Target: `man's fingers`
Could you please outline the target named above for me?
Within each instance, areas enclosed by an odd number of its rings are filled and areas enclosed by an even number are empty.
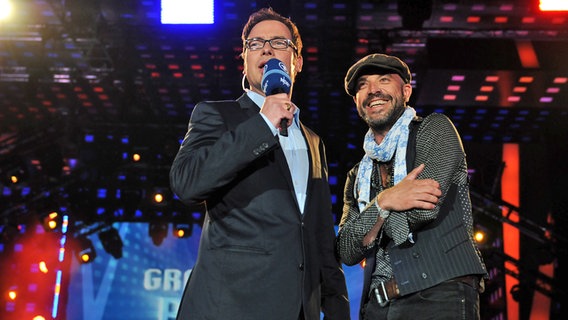
[[[419,166],[414,169],[409,173],[407,175],[404,179],[409,180],[415,180],[417,177],[423,170],[425,166],[424,164],[420,164]]]

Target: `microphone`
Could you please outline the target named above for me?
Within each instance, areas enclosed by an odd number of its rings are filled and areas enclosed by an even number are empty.
[[[291,84],[291,79],[283,62],[273,57],[272,59],[268,60],[264,67],[263,76],[261,82],[262,89],[266,96],[280,93],[284,93],[288,94],[290,92]],[[280,122],[280,135],[284,136],[288,136],[287,127],[287,119],[283,118]]]

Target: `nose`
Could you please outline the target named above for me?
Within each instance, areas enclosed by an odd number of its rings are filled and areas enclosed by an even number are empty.
[[[370,81],[368,85],[369,91],[368,90],[369,95],[376,94],[380,94],[381,92],[380,84],[376,81]]]
[[[265,55],[273,55],[273,51],[274,49],[269,45],[271,44],[265,43],[264,47],[262,49],[262,54]]]

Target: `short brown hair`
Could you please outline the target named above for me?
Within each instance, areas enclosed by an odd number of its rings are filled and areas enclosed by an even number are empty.
[[[291,21],[291,19],[281,15],[275,11],[270,7],[266,8],[263,8],[255,12],[250,15],[248,20],[243,29],[241,38],[243,42],[243,53],[246,48],[244,44],[255,25],[263,21],[272,20],[279,21],[287,26],[292,36],[292,41],[297,48],[297,55],[301,55],[302,46],[302,42],[300,34],[298,29],[295,23]]]

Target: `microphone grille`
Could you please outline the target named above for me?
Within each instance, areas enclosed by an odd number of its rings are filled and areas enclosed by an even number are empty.
[[[289,93],[291,85],[291,79],[287,71],[287,69],[284,63],[278,59],[272,58],[265,63],[263,76],[261,82],[262,88],[265,94],[267,95],[279,93]]]

